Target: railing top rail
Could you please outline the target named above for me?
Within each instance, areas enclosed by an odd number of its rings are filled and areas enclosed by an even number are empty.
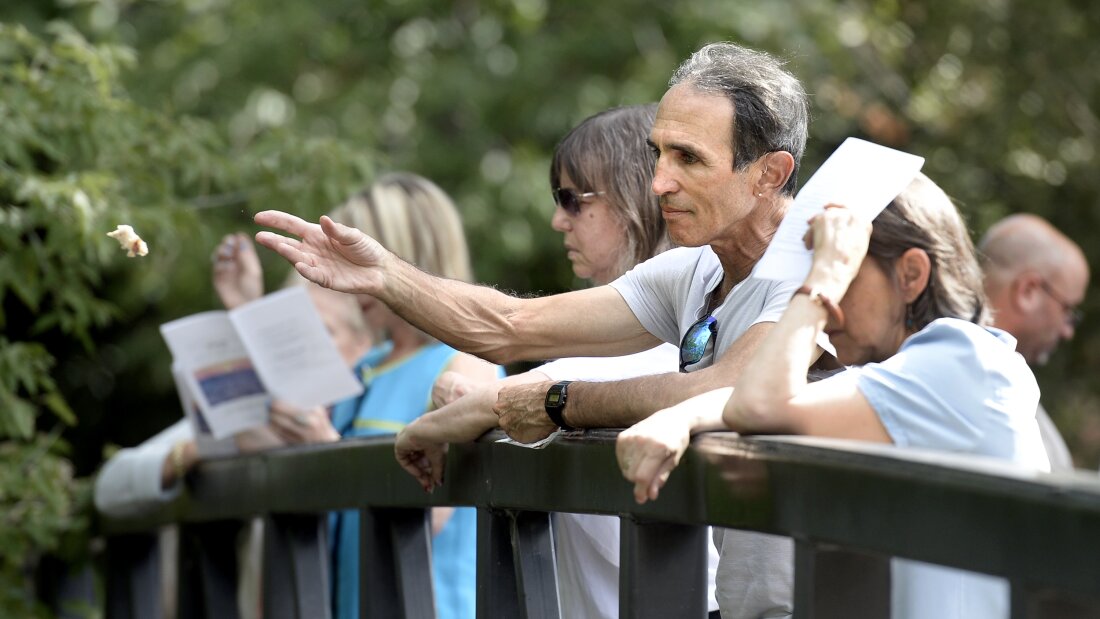
[[[656,502],[635,505],[631,486],[620,475],[614,456],[614,430],[564,434],[544,448],[535,450],[486,440],[450,447],[445,484],[429,496],[394,461],[391,438],[349,440],[329,445],[286,449],[201,463],[189,480],[188,493],[154,513],[138,519],[102,518],[102,529],[108,533],[140,532],[168,522],[240,518],[263,513],[305,513],[356,507],[467,505],[498,508],[619,514],[632,518],[752,529],[1006,576],[1025,583],[1094,594],[1100,568],[1100,479],[1084,473],[1056,475],[1030,472],[993,460],[900,449],[855,442],[791,437],[741,437],[723,432],[698,436]]]

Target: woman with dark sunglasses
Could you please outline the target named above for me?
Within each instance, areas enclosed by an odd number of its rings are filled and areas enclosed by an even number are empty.
[[[575,275],[596,285],[607,284],[637,264],[671,247],[656,196],[650,189],[656,157],[646,143],[656,112],[656,104],[612,109],[586,119],[565,136],[554,151],[550,174],[553,201],[557,206],[550,224],[560,233]],[[499,424],[493,409],[500,386],[551,380],[614,380],[677,370],[678,349],[666,343],[648,351],[623,357],[560,359],[523,374],[490,384],[476,385],[447,373],[436,383],[436,401],[443,407],[414,421],[399,434],[395,447],[398,461],[429,491],[442,481],[447,442],[471,441]],[[619,543],[618,518],[583,514],[555,514],[554,521],[562,617],[618,618],[618,579]],[[718,553],[712,547],[710,587]],[[710,609],[718,609],[711,590]]]
[[[1035,379],[1007,333],[988,327],[980,272],[967,230],[950,199],[928,178],[920,175],[869,225],[835,204],[812,219],[806,242],[814,249],[813,267],[784,314],[763,342],[735,387],[712,391],[659,412],[623,433],[616,444],[619,463],[639,502],[654,499],[685,450],[692,432],[727,428],[743,433],[801,434],[844,438],[995,457],[1034,469],[1050,470],[1034,416],[1039,394]],[[910,561],[894,560],[892,593],[893,617],[964,618],[1008,616],[1008,585],[1000,579]],[[828,334],[846,371],[808,385],[805,372],[818,333]],[[719,566],[718,587],[721,592],[725,570]]]

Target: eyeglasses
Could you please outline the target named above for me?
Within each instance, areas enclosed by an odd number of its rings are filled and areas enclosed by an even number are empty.
[[[564,188],[560,187],[552,190],[552,193],[555,204],[563,208],[566,212],[572,216],[578,216],[581,211],[582,201],[594,197],[605,194],[602,192],[589,192],[579,193],[575,190],[571,188]]]
[[[1068,302],[1056,292],[1045,279],[1039,279],[1040,288],[1052,299],[1061,306],[1065,316],[1066,322],[1075,328],[1079,326],[1083,319],[1083,312]]]
[[[682,339],[679,350],[680,357],[679,372],[686,372],[687,366],[695,364],[701,361],[712,339],[717,335],[718,327],[717,320],[708,314],[690,326]]]

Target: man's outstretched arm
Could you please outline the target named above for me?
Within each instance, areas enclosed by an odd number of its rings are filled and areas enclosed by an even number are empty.
[[[493,289],[430,275],[399,259],[366,234],[323,217],[318,225],[280,211],[266,211],[256,214],[256,223],[284,231],[298,239],[266,231],[256,234],[258,243],[275,251],[292,263],[301,275],[317,284],[339,291],[371,295],[379,299],[407,321],[451,346],[497,363],[568,356],[613,356],[642,351],[659,343],[642,326],[617,291],[607,286],[547,297],[520,299]]]

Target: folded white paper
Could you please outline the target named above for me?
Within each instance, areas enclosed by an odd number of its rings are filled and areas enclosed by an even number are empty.
[[[792,281],[803,281],[808,274],[812,263],[812,252],[805,247],[803,238],[808,228],[808,220],[831,203],[845,206],[867,221],[871,221],[896,197],[906,188],[923,166],[924,158],[855,138],[848,138],[825,162],[801,189],[760,261],[755,265],[752,276],[761,279]]]
[[[216,440],[268,421],[268,403],[274,398],[302,408],[327,405],[362,392],[362,386],[340,355],[307,293],[303,287],[292,287],[266,296],[228,312],[223,311],[205,312],[162,324],[161,332],[173,355],[173,365],[184,402],[194,401]]]

